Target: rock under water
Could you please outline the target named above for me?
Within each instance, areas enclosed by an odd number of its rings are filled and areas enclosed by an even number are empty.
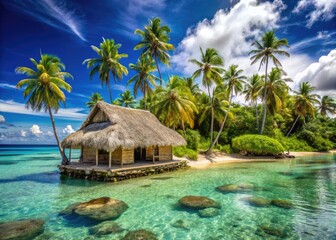
[[[215,189],[223,193],[238,193],[242,192],[251,191],[254,189],[254,185],[249,183],[245,183],[241,184],[228,184],[221,186],[220,186]]]
[[[98,236],[106,235],[114,233],[118,233],[124,231],[124,230],[118,223],[111,221],[105,221],[103,222],[90,228],[89,231],[90,234]]]
[[[220,204],[214,200],[207,197],[201,196],[185,196],[179,200],[179,204],[180,204],[185,207],[192,209],[197,209],[214,208],[220,208]]]
[[[252,206],[259,207],[268,207],[270,204],[271,202],[272,201],[261,197],[256,197],[250,196],[252,197],[247,197],[242,199],[247,203]]]
[[[123,240],[156,240],[158,239],[155,234],[147,230],[141,229],[139,230],[131,231],[126,234],[122,239]]]
[[[278,199],[274,199],[271,201],[271,205],[281,208],[288,209],[292,208],[293,206],[292,202],[288,201],[290,200]]]
[[[205,208],[207,209],[199,210],[199,216],[206,218],[209,218],[214,217],[219,215],[219,212],[217,208]]]
[[[20,240],[32,239],[40,234],[44,231],[43,224],[44,226],[45,221],[40,219],[28,219],[24,220],[15,221],[0,223],[0,238],[1,240],[14,239],[22,239]]]

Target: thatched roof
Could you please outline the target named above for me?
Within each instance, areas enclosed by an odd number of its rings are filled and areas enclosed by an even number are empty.
[[[76,147],[83,146],[109,150],[109,149],[113,150],[121,147],[130,149],[133,148],[151,146],[170,146],[185,145],[186,143],[183,137],[171,129],[162,125],[156,117],[148,111],[128,108],[108,104],[104,102],[98,102],[89,114],[88,118],[83,123],[80,129],[66,137],[62,142],[62,147]],[[98,115],[103,116],[101,120],[97,120]]]

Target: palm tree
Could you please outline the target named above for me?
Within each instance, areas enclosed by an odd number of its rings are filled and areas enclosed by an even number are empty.
[[[154,75],[152,74],[156,69],[155,64],[151,58],[147,56],[141,56],[138,60],[136,64],[130,64],[129,67],[130,69],[135,71],[136,75],[131,78],[127,83],[128,84],[134,83],[134,94],[135,98],[139,89],[142,93],[144,97],[145,108],[146,110],[146,104],[147,94],[151,94],[152,90],[151,86],[155,86],[156,85],[155,80],[159,79]]]
[[[323,117],[327,116],[328,113],[332,114],[336,114],[336,103],[334,99],[328,96],[323,96],[319,107],[320,113]]]
[[[62,164],[68,164],[69,162],[60,143],[57,133],[52,111],[53,110],[57,112],[60,107],[60,103],[65,103],[66,97],[62,90],[63,89],[70,93],[72,88],[65,80],[65,78],[72,78],[72,75],[67,72],[64,72],[65,66],[58,57],[46,54],[41,54],[41,58],[39,62],[32,58],[30,59],[34,66],[34,69],[27,67],[17,67],[15,71],[20,74],[25,74],[28,78],[22,80],[17,83],[16,87],[21,88],[25,87],[23,94],[25,98],[29,98],[25,106],[35,111],[42,111],[40,110],[48,111],[51,121],[54,133],[62,159]]]
[[[259,125],[258,106],[258,98],[259,98],[263,83],[263,81],[261,77],[257,74],[254,74],[254,75],[248,78],[248,80],[245,85],[245,88],[243,92],[245,95],[245,100],[248,101],[246,102],[251,101],[251,106],[253,106],[254,105],[256,109],[256,121],[258,132],[259,130]]]
[[[86,106],[91,110],[95,105],[98,101],[104,101],[103,97],[97,92],[96,93],[92,93],[90,97],[88,102],[86,102]]]
[[[228,109],[219,131],[214,141],[208,151],[208,153],[211,153],[212,149],[217,142],[221,133],[222,132],[230,110],[232,102],[233,94],[238,95],[243,89],[243,84],[245,83],[244,79],[246,79],[246,77],[242,75],[241,75],[243,71],[242,69],[238,69],[238,65],[231,65],[228,70],[225,71],[223,78],[225,88],[226,88],[229,95],[229,102]]]
[[[213,97],[211,96],[211,92],[210,87],[215,83],[220,84],[222,79],[221,78],[221,73],[225,70],[223,69],[224,61],[223,59],[215,49],[211,48],[206,49],[205,54],[200,47],[201,53],[201,60],[194,59],[188,60],[193,64],[197,65],[198,69],[193,73],[192,78],[196,78],[203,75],[202,80],[202,85],[208,89],[208,95],[210,99],[210,105],[214,105],[213,104]],[[213,137],[214,114],[213,107],[211,106],[211,117],[210,142],[210,146],[212,145]]]
[[[143,49],[142,55],[147,55],[154,59],[160,78],[160,86],[162,86],[162,76],[158,64],[158,60],[164,64],[169,66],[170,56],[168,53],[169,50],[173,50],[174,48],[173,44],[168,43],[169,39],[170,28],[167,26],[161,26],[161,18],[154,18],[149,21],[149,25],[145,26],[144,30],[137,29],[134,33],[140,35],[142,38],[141,42],[137,44],[134,48],[134,50]]]
[[[200,91],[199,87],[197,83],[195,83],[195,79],[191,77],[187,77],[189,78],[184,78],[184,80],[186,83],[192,94],[195,96],[199,94],[200,94],[201,89]]]
[[[276,57],[275,54],[282,55],[289,57],[290,55],[285,51],[279,49],[283,47],[288,47],[288,41],[285,39],[280,39],[276,38],[274,31],[268,31],[270,32],[265,32],[262,38],[262,42],[256,41],[251,45],[257,47],[248,54],[255,54],[251,58],[252,61],[251,65],[259,61],[260,60],[259,70],[264,63],[265,65],[265,86],[266,86],[267,83],[268,69],[269,59],[274,63],[277,68],[282,66],[280,62]],[[267,111],[266,106],[266,98],[267,92],[265,87],[263,95],[263,105],[264,111],[262,125],[260,130],[260,134],[262,134],[264,129]]]
[[[185,123],[189,125],[192,129],[194,126],[194,116],[198,111],[196,106],[194,102],[195,100],[193,96],[186,85],[178,76],[171,76],[166,88],[159,87],[155,91],[152,108],[153,111],[158,118],[167,126],[177,128],[180,124],[182,127],[185,131]]]
[[[115,44],[114,39],[104,39],[103,37],[103,41],[104,42],[100,43],[100,48],[92,45],[91,48],[98,54],[98,58],[92,58],[84,60],[82,64],[87,64],[87,69],[91,69],[89,75],[91,79],[95,74],[99,73],[99,75],[102,85],[107,84],[111,103],[113,101],[112,97],[112,93],[110,83],[110,75],[112,74],[115,84],[119,80],[121,80],[123,76],[128,74],[127,68],[120,63],[120,59],[128,57],[128,54],[119,54],[118,51],[122,44]]]
[[[116,99],[117,105],[123,106],[126,107],[134,108],[135,107],[136,101],[129,90],[125,90],[127,91],[124,91],[124,93],[120,94],[120,98]]]
[[[314,104],[318,104],[319,102],[318,97],[319,99],[319,95],[311,93],[317,88],[310,86],[308,82],[302,82],[300,86],[299,87],[299,91],[293,91],[297,94],[294,97],[294,108],[297,115],[297,117],[294,122],[291,128],[287,134],[287,138],[289,136],[292,131],[298,120],[301,116],[304,117],[308,114],[314,115],[315,110],[314,108]]]
[[[284,73],[281,69],[277,68],[272,68],[272,69],[268,77],[269,81],[266,85],[266,89],[265,90],[265,85],[262,90],[263,92],[267,92],[266,99],[266,104],[268,111],[272,114],[282,109],[286,100],[287,94],[290,89],[288,85],[287,86],[287,82],[291,82],[293,81],[289,78],[285,78],[283,77]]]

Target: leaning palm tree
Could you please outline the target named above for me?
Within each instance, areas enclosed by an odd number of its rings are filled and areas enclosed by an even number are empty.
[[[48,111],[57,143],[62,159],[62,164],[68,164],[69,162],[60,143],[57,133],[52,110],[56,113],[60,107],[60,103],[65,103],[66,97],[62,90],[63,89],[70,93],[71,87],[65,80],[65,78],[72,78],[72,75],[67,72],[64,72],[65,66],[58,57],[46,54],[41,54],[41,58],[39,62],[32,58],[30,59],[34,66],[34,69],[27,67],[17,67],[15,71],[20,74],[24,74],[28,76],[28,78],[22,80],[17,83],[16,87],[21,88],[25,87],[23,94],[25,98],[29,98],[25,106],[35,111],[42,111],[40,110]]]
[[[134,108],[136,103],[136,101],[134,97],[129,90],[125,90],[127,91],[124,91],[124,93],[120,94],[120,98],[116,99],[117,105],[123,106],[125,107]]]
[[[226,113],[225,117],[222,123],[219,131],[216,137],[208,151],[208,153],[210,153],[217,142],[221,133],[222,132],[230,110],[232,102],[233,95],[238,95],[243,89],[243,85],[245,82],[246,77],[242,75],[243,70],[242,69],[238,69],[238,65],[231,65],[228,70],[225,71],[223,78],[224,83],[224,87],[226,88],[229,95],[229,102],[228,109]]]
[[[192,94],[195,96],[199,94],[200,94],[201,90],[200,91],[199,86],[196,82],[195,84],[195,79],[191,77],[187,77],[189,78],[184,78],[185,81]]]
[[[114,39],[104,39],[103,37],[103,41],[104,42],[100,43],[100,48],[92,45],[91,48],[98,54],[98,58],[92,58],[84,60],[82,64],[87,64],[87,69],[91,69],[89,75],[91,79],[95,74],[99,73],[100,80],[102,85],[107,84],[111,102],[113,101],[111,87],[110,78],[111,74],[115,83],[119,80],[121,80],[123,76],[128,74],[127,68],[120,63],[120,59],[128,57],[128,54],[119,54],[118,50],[121,46],[121,44],[115,44]]]
[[[299,87],[299,91],[293,91],[297,94],[294,97],[294,108],[297,115],[297,117],[294,122],[290,130],[288,131],[287,136],[288,137],[292,131],[297,122],[300,117],[305,117],[307,114],[314,115],[315,110],[314,108],[314,104],[318,104],[319,102],[319,95],[311,93],[317,88],[310,86],[308,82],[302,82],[300,86]]]
[[[336,114],[336,103],[334,99],[328,96],[323,96],[320,103],[319,109],[320,113],[323,117],[327,116],[328,112],[330,114]]]
[[[171,76],[166,88],[159,87],[155,90],[154,95],[152,110],[155,114],[166,126],[176,128],[180,125],[185,131],[185,123],[189,125],[189,127],[194,128],[194,118],[196,113],[198,113],[194,98],[190,91],[183,81],[177,76]]]
[[[223,70],[224,60],[215,49],[211,48],[206,49],[205,54],[200,47],[201,53],[201,60],[194,59],[188,60],[193,64],[197,65],[198,69],[193,73],[192,78],[196,78],[202,75],[202,82],[203,86],[207,88],[208,92],[208,95],[210,99],[210,105],[214,104],[213,103],[213,96],[211,96],[211,92],[210,88],[214,83],[221,84],[222,79],[220,74],[223,73],[224,69]],[[212,111],[211,112],[210,146],[212,145],[213,139],[214,112],[211,106]]]
[[[289,78],[284,77],[284,73],[281,69],[277,68],[272,68],[271,72],[269,74],[268,78],[269,80],[266,85],[266,89],[265,90],[265,85],[262,89],[263,92],[267,92],[266,99],[266,106],[269,112],[272,114],[279,111],[284,107],[284,103],[285,103],[287,99],[286,98],[290,89],[288,85],[287,84],[288,82],[292,82],[293,81]]]
[[[259,61],[260,61],[259,70],[264,63],[265,65],[265,86],[266,86],[267,82],[268,70],[268,66],[270,59],[277,68],[282,66],[280,62],[276,57],[275,54],[279,55],[283,55],[289,57],[290,55],[285,51],[279,49],[283,47],[288,47],[288,43],[286,39],[280,39],[276,38],[274,31],[268,31],[270,32],[265,32],[262,38],[262,42],[256,41],[253,44],[251,44],[257,48],[251,51],[250,50],[250,54],[254,54],[251,58],[252,62],[251,65]],[[267,111],[266,104],[266,98],[267,92],[265,87],[263,95],[263,105],[264,111],[262,125],[260,130],[260,134],[262,134],[264,129]]]
[[[86,102],[86,106],[91,110],[96,104],[99,101],[104,101],[103,97],[97,92],[96,93],[92,93],[90,97],[88,102]]]
[[[137,75],[133,76],[129,81],[128,79],[127,85],[133,83],[134,83],[134,89],[133,87],[134,96],[136,97],[139,89],[141,91],[144,97],[144,106],[146,110],[146,104],[147,94],[149,94],[153,91],[151,86],[155,86],[156,85],[155,81],[158,79],[155,75],[151,74],[156,70],[155,64],[151,58],[147,56],[141,56],[138,60],[136,64],[130,64],[129,67],[130,69],[135,71]]]
[[[158,61],[159,61],[168,66],[170,62],[170,55],[167,53],[174,48],[173,44],[168,43],[169,39],[170,28],[167,26],[161,26],[161,18],[154,18],[149,21],[149,25],[145,26],[144,30],[136,29],[134,33],[140,35],[142,38],[141,42],[137,44],[134,48],[134,50],[143,49],[142,55],[147,55],[154,59],[160,79],[160,84],[162,87],[162,76],[159,67]]]
[[[259,98],[263,83],[262,77],[261,77],[257,74],[252,75],[254,76],[249,77],[245,85],[245,88],[243,92],[245,95],[245,100],[246,102],[250,101],[251,102],[251,106],[252,108],[253,104],[256,109],[256,122],[258,131],[259,133],[259,125],[258,102],[258,98]]]

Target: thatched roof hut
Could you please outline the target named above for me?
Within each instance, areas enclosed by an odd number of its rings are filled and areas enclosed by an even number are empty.
[[[144,148],[151,146],[170,146],[185,145],[186,143],[183,137],[171,129],[162,125],[158,119],[153,114],[148,111],[121,107],[103,102],[98,102],[89,114],[88,118],[83,123],[80,129],[66,137],[62,142],[62,146],[68,148],[73,147],[88,147],[96,149],[102,149],[108,151],[113,151],[119,148],[129,149]]]

